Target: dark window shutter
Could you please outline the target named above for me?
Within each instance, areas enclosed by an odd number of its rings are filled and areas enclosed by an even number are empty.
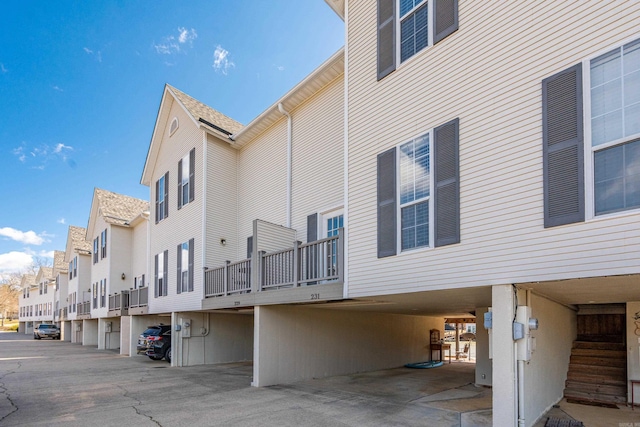
[[[380,80],[395,70],[396,53],[395,42],[395,18],[396,4],[395,0],[378,0],[377,46],[377,79]]]
[[[434,0],[434,39],[433,43],[434,45],[454,32],[458,29],[458,0]]]
[[[585,217],[583,138],[583,105],[582,82],[582,65],[578,64],[542,81],[543,159],[544,205],[544,227],[550,227],[584,221]]]
[[[178,183],[177,188],[177,206],[178,210],[180,210],[182,206],[182,202],[183,198],[182,197],[182,158],[178,163],[178,171],[177,176],[178,174],[177,181]]]
[[[247,239],[247,258],[251,258],[252,257],[253,249],[253,236],[249,236]]]
[[[154,273],[154,296],[157,298],[159,295],[159,279],[158,275],[159,271],[158,259],[158,255],[155,255],[154,260],[155,258]]]
[[[181,290],[182,284],[182,279],[181,281],[182,273],[182,255],[181,257],[182,251],[182,244],[178,244],[177,247],[177,293],[179,294],[183,291]]]
[[[168,295],[168,291],[167,293],[168,287],[168,250],[164,250],[163,265],[164,263],[163,270],[163,278],[164,276],[163,285],[163,294],[164,296]]]
[[[164,189],[165,192],[164,197],[165,195],[164,204],[164,218],[168,218],[169,208],[169,201],[168,197],[169,187],[169,173],[168,170],[165,174],[165,179],[164,184],[165,182]]]
[[[190,292],[194,290],[194,239],[190,239],[189,241],[188,264],[189,262],[188,269],[188,274],[189,278],[188,289]]]
[[[318,214],[314,213],[307,217],[307,243],[312,242],[318,240],[318,231],[317,233],[318,226]]]
[[[156,225],[158,223],[159,213],[159,208],[158,210],[159,204],[159,179],[155,184],[155,221]]]
[[[378,155],[377,160],[377,236],[378,258],[396,255],[397,247],[396,200],[396,147]]]
[[[434,222],[435,238],[434,247],[443,246],[460,242],[460,210],[459,181],[459,118],[439,126],[434,129],[434,199],[435,209]]]
[[[193,202],[195,195],[195,148],[190,151],[189,160],[189,172],[190,170],[189,179],[189,202]]]

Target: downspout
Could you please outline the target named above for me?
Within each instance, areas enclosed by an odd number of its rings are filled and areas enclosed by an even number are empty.
[[[292,119],[290,113],[285,110],[282,103],[278,103],[278,109],[283,115],[287,116],[287,184],[286,207],[286,227],[289,228],[291,227],[291,215],[292,193]]]

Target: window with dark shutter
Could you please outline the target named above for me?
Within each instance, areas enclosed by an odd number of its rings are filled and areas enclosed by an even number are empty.
[[[433,43],[434,45],[454,32],[458,29],[458,0],[434,0],[434,39]]]
[[[163,276],[164,280],[163,287],[163,295],[168,295],[168,250],[164,250],[163,263]]]
[[[178,243],[177,248],[177,293],[181,295],[182,289],[182,249],[183,245]]]
[[[193,202],[195,195],[195,148],[190,151],[189,156],[189,192],[188,190],[189,196],[189,202]]]
[[[159,264],[158,255],[155,255],[154,260],[154,296],[157,298],[159,295],[159,287],[160,283],[159,276]]]
[[[178,163],[178,170],[177,179],[178,183],[177,188],[177,207],[179,211],[182,207],[183,203],[183,199],[182,195],[183,191],[183,180],[182,176],[183,174],[183,170],[182,166],[183,160],[181,159]]]
[[[378,67],[377,76],[378,80],[383,78],[395,70],[396,53],[395,28],[395,16],[396,4],[395,0],[378,0],[377,44],[377,51]]]
[[[578,64],[542,81],[543,157],[544,213],[544,228],[584,221],[585,217],[583,135],[582,65]]]
[[[434,218],[435,246],[443,246],[460,242],[459,181],[459,119],[455,120],[434,128],[434,192],[435,214]]]
[[[168,194],[169,188],[169,174],[168,170],[165,174],[164,179],[164,184],[165,182],[164,189],[164,214],[163,218],[168,218],[169,208]]]
[[[194,290],[194,240],[193,238],[189,240],[188,267],[188,291],[191,292]]]
[[[307,242],[312,242],[318,240],[318,214],[314,213],[307,217]]]
[[[396,147],[378,155],[377,160],[377,236],[378,258],[392,256],[396,254],[397,249],[396,234],[396,157]]]

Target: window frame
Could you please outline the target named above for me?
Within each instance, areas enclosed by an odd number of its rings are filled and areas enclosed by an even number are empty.
[[[180,265],[181,269],[180,274],[180,293],[189,292],[189,253],[190,249],[189,245],[189,241],[181,243],[181,250],[179,255],[180,259]]]
[[[615,50],[619,50],[625,45],[636,41],[640,41],[640,33],[624,39],[581,60],[582,75],[583,109],[582,113],[583,117],[584,147],[583,153],[584,157],[584,175],[585,183],[584,187],[585,207],[585,221],[594,220],[637,213],[640,209],[640,207],[626,208],[597,215],[595,211],[595,199],[596,195],[595,186],[595,153],[614,147],[622,146],[626,144],[640,139],[640,133],[638,133],[606,142],[594,147],[592,138],[591,109],[592,105],[591,88],[591,61],[599,57]]]
[[[181,173],[179,178],[180,180],[179,184],[180,190],[179,196],[181,201],[180,207],[183,207],[189,203],[190,181],[190,154],[188,153],[180,159],[181,168]],[[185,190],[186,192],[186,198],[185,195]]]
[[[396,255],[411,252],[418,250],[430,249],[434,247],[435,226],[434,207],[435,182],[433,162],[434,144],[434,128],[430,128],[427,132],[421,133],[410,139],[396,145],[396,249]],[[401,147],[416,140],[428,135],[429,159],[429,196],[403,203],[401,201],[402,193],[401,189],[402,183],[401,158],[402,152]],[[425,202],[428,203],[429,216],[428,219],[428,245],[419,246],[403,249],[402,244],[402,209],[420,204]]]
[[[395,51],[396,69],[407,63],[417,56],[422,52],[427,50],[435,44],[433,42],[435,37],[434,30],[434,0],[422,0],[420,4],[414,6],[404,15],[400,17],[400,5],[401,1],[397,0],[395,3]],[[415,52],[403,61],[402,60],[402,33],[401,29],[403,20],[407,19],[413,14],[423,7],[427,7],[427,44],[421,49]],[[415,37],[415,30],[414,32],[414,39]]]
[[[164,174],[157,180],[156,191],[156,206],[157,204],[156,213],[156,224],[167,218],[168,216],[167,208],[164,206],[169,202],[165,196],[168,192],[166,174]]]

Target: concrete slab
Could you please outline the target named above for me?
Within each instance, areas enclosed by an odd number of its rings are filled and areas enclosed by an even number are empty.
[[[456,363],[436,369],[416,370],[402,368],[306,381],[294,384],[259,388],[250,387],[253,372],[251,363],[241,363],[173,368],[164,361],[153,361],[143,356],[126,357],[114,352],[57,341],[34,341],[28,336],[12,333],[0,333],[0,425],[8,427],[27,426],[84,426],[99,423],[104,427],[129,425],[144,426],[205,426],[232,425],[255,426],[445,426],[491,426],[491,389],[473,387],[473,365]]]

